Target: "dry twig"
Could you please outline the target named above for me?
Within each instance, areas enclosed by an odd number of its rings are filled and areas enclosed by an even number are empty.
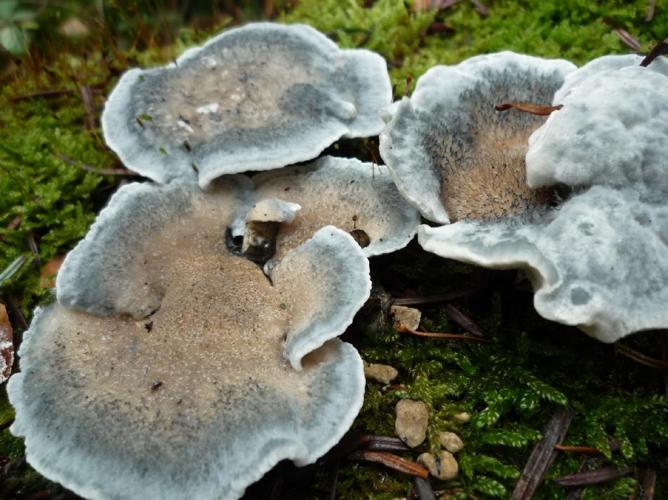
[[[369,451],[359,451],[350,456],[353,459],[362,460],[381,464],[396,471],[423,478],[428,478],[429,472],[427,468],[416,462],[410,461],[393,454],[385,452]]]
[[[561,407],[557,410],[544,430],[542,440],[536,443],[512,494],[512,500],[528,500],[532,498],[538,487],[542,482],[545,474],[556,457],[557,453],[555,449],[555,445],[561,442],[565,438],[573,416],[570,409]]]

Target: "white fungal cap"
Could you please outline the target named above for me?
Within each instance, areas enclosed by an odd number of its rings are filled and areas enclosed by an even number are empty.
[[[353,347],[334,338],[345,330],[370,293],[369,263],[350,235],[333,227],[325,227],[278,263],[269,282],[257,265],[226,250],[225,225],[235,219],[236,200],[232,179],[205,194],[194,184],[124,186],[100,215],[89,235],[65,260],[57,284],[60,302],[38,311],[21,348],[21,373],[11,378],[8,393],[17,415],[11,432],[26,438],[27,459],[40,473],[88,498],[126,498],[203,499],[236,498],[280,460],[290,459],[301,465],[314,462],[341,438],[362,406],[364,383],[362,361]],[[100,317],[79,309],[106,313]]]
[[[537,312],[548,319],[575,326],[601,341],[613,342],[633,332],[642,330],[668,327],[668,311],[665,306],[668,300],[668,208],[663,195],[630,189],[619,190],[607,187],[594,187],[586,192],[572,197],[556,210],[545,210],[530,221],[513,218],[497,221],[464,221],[437,228],[421,226],[418,232],[419,241],[424,249],[441,256],[496,269],[521,268],[529,270],[536,292],[534,302]]]
[[[314,158],[324,149],[342,136],[360,137],[378,134],[383,126],[379,112],[392,102],[391,87],[385,61],[377,54],[364,50],[341,50],[321,33],[307,26],[256,23],[224,32],[201,47],[188,50],[171,66],[146,70],[133,69],[124,74],[108,100],[101,119],[106,141],[128,167],[158,182],[165,182],[176,177],[193,176],[193,169],[198,170],[200,186],[204,187],[219,175],[254,170],[267,170]]]
[[[654,61],[649,67],[627,66],[620,69],[607,69],[607,60],[601,62],[602,71],[585,67],[570,75],[577,75],[560,98],[563,108],[552,113],[544,124],[532,134],[529,140],[530,146],[526,156],[528,184],[534,188],[559,183],[575,186],[604,185],[625,186],[635,182],[650,186],[668,188],[666,151],[668,151],[668,73],[653,71],[653,66],[668,68],[666,61]],[[577,76],[581,70],[586,76]],[[610,62],[621,62],[619,58]]]
[[[420,220],[418,212],[401,196],[386,167],[347,158],[323,157],[309,164],[262,173],[253,177],[257,199],[276,197],[298,204],[302,207],[298,217],[291,223],[281,225],[277,238],[277,257],[298,246],[320,228],[330,224],[353,234],[367,234],[369,242],[362,250],[367,257],[391,252],[405,247],[414,236]]]
[[[520,213],[530,207],[545,203],[550,196],[544,192],[531,190],[526,186],[524,158],[529,134],[543,122],[544,118],[513,111],[498,113],[494,105],[509,102],[528,102],[536,104],[549,104],[555,91],[562,85],[565,76],[576,67],[565,60],[551,60],[505,52],[473,57],[456,66],[435,66],[419,79],[414,94],[390,108],[391,116],[380,137],[380,152],[391,171],[399,190],[428,219],[441,223],[462,219],[494,217],[508,213]]]
[[[607,55],[594,59],[566,76],[564,83],[555,93],[553,101],[554,104],[560,104],[567,95],[570,94],[571,90],[579,85],[585,80],[594,75],[604,72],[619,70],[626,67],[635,67],[640,65],[644,57],[636,54],[626,54],[622,55]],[[646,69],[668,76],[668,58],[664,57],[657,57]]]

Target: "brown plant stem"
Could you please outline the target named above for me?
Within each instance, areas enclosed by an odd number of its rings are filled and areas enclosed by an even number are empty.
[[[496,112],[497,111],[503,112],[512,109],[519,111],[528,113],[539,116],[548,116],[553,112],[562,108],[563,104],[551,106],[549,105],[542,105],[533,103],[519,102],[507,102],[495,105]]]
[[[432,332],[426,332],[414,330],[407,327],[403,325],[401,325],[398,330],[403,333],[407,333],[412,335],[429,338],[436,338],[450,340],[463,340],[481,342],[487,342],[487,339],[477,336],[463,334]]]
[[[381,464],[393,470],[426,479],[430,473],[427,468],[415,462],[404,459],[396,455],[387,452],[367,451],[360,451],[351,455],[351,458],[357,460],[362,460]]]

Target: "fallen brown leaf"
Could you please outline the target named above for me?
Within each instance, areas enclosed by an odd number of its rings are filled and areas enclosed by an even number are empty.
[[[6,381],[9,377],[11,373],[14,359],[13,330],[4,304],[0,304],[0,383]]]
[[[64,260],[64,256],[60,255],[55,257],[45,264],[42,269],[40,275],[40,287],[45,288],[53,288],[55,285],[55,279],[58,272]]]

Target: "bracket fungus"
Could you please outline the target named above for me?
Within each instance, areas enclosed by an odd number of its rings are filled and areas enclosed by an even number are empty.
[[[551,114],[545,123],[533,133],[529,140],[529,148],[526,156],[528,185],[535,188],[560,183],[573,186],[608,185],[623,187],[633,183],[667,187],[665,154],[668,149],[668,59],[660,57],[647,67],[639,67],[641,56],[607,56],[593,61],[569,75],[563,88],[557,92],[553,102],[564,106],[559,111]]]
[[[630,57],[615,57],[593,62],[571,74],[553,102],[563,104],[532,137],[526,159],[528,181],[534,188],[564,182],[575,191],[553,207],[538,207],[518,217],[511,214],[487,220],[468,219],[437,228],[422,226],[418,232],[419,243],[428,251],[445,257],[494,268],[522,268],[528,271],[535,290],[534,304],[538,312],[548,319],[575,326],[601,341],[613,342],[633,332],[668,327],[668,317],[664,305],[668,299],[668,208],[665,203],[667,165],[663,151],[668,145],[668,100],[662,90],[667,88],[668,80],[661,71],[665,62],[660,60],[657,71],[639,67],[623,67]]]
[[[518,213],[536,205],[548,203],[551,199],[551,192],[530,189],[526,186],[524,162],[528,136],[544,121],[544,117],[514,111],[499,113],[494,106],[510,102],[549,103],[567,74],[576,68],[573,64],[564,60],[539,58],[507,52],[472,57],[456,66],[435,66],[419,79],[413,95],[394,104],[387,118],[388,122],[380,137],[380,154],[390,169],[399,190],[428,219],[440,223],[472,218],[491,218],[510,212]]]
[[[283,225],[277,237],[277,258],[296,247],[322,226],[333,225],[352,234],[359,243],[367,257],[383,254],[398,250],[406,246],[415,235],[420,221],[419,214],[400,194],[386,167],[351,159],[326,156],[308,164],[261,173],[253,177],[257,199],[280,198],[301,206],[299,216],[291,223]]]
[[[158,182],[166,182],[176,177],[193,175],[194,168],[199,172],[199,183],[203,188],[220,175],[240,172],[272,169],[315,158],[339,137],[364,137],[378,134],[384,125],[379,112],[391,103],[392,93],[385,61],[378,54],[362,49],[342,49],[318,31],[305,25],[282,25],[270,23],[253,23],[229,30],[213,38],[201,47],[190,49],[169,66],[145,70],[133,69],[125,73],[108,99],[101,120],[106,141],[127,167]]]
[[[20,350],[21,372],[10,379],[8,393],[17,415],[11,432],[25,437],[27,459],[39,472],[88,498],[236,498],[280,460],[290,459],[301,465],[312,463],[338,441],[348,429],[361,406],[364,389],[363,364],[354,347],[335,338],[343,332],[371,292],[368,261],[350,235],[329,225],[283,257],[272,269],[269,281],[256,264],[229,251],[225,242],[226,228],[236,223],[252,205],[242,176],[220,179],[205,193],[195,183],[182,181],[162,185],[131,184],[121,188],[100,215],[84,240],[68,255],[57,278],[57,302],[37,311]]]

